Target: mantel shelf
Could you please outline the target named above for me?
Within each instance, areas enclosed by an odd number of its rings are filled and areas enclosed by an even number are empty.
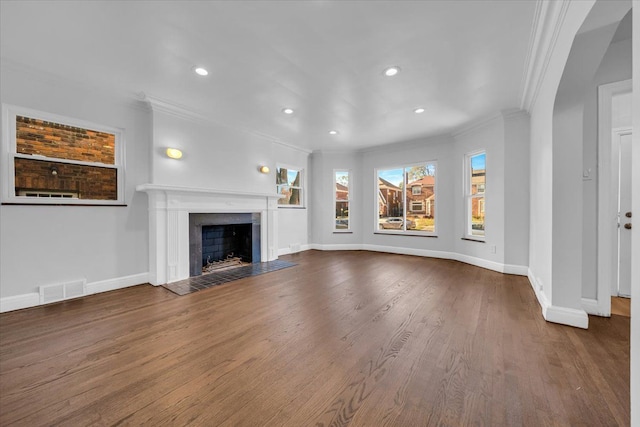
[[[247,192],[228,190],[224,190],[207,188],[191,187],[174,186],[158,184],[152,184],[148,183],[139,185],[136,188],[137,191],[150,193],[157,192],[161,192],[177,194],[189,194],[210,195],[215,196],[215,195],[231,197],[254,198],[258,198],[279,199],[285,196],[275,193],[265,193]]]

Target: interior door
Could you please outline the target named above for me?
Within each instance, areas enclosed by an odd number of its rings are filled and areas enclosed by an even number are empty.
[[[619,180],[618,203],[618,286],[618,296],[630,297],[631,293],[631,232],[633,215],[631,211],[632,202],[631,193],[631,171],[632,166],[631,145],[632,135],[631,131],[616,133],[615,137],[619,145]]]

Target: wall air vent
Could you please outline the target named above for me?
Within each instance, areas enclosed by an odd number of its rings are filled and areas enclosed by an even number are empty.
[[[40,304],[46,304],[58,301],[84,296],[86,293],[86,279],[79,279],[77,280],[63,283],[40,286]]]

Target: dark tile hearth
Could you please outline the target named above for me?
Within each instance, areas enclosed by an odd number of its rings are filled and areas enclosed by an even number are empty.
[[[291,267],[297,264],[280,260],[278,260],[261,263],[256,263],[246,266],[202,275],[193,277],[180,281],[162,285],[165,288],[178,295],[186,295],[197,291],[233,281]]]

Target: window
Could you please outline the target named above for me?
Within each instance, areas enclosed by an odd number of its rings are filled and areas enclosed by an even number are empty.
[[[465,237],[476,240],[484,240],[485,236],[485,197],[486,175],[486,153],[482,151],[465,155],[465,190],[465,204],[466,208],[465,219]]]
[[[276,177],[277,193],[286,196],[278,200],[279,207],[304,207],[303,190],[303,169],[283,166],[278,166],[276,170]]]
[[[420,211],[424,210],[424,206],[423,201],[411,201],[411,203],[410,210],[413,212]]]
[[[350,175],[349,171],[340,171],[336,170],[334,173],[334,194],[335,220],[334,231],[346,231],[350,230],[350,210],[351,190]]]
[[[3,133],[2,163],[6,170],[5,183],[2,188],[2,198],[4,203],[51,204],[82,204],[111,205],[124,203],[123,141],[121,130],[64,117],[23,108],[4,105],[3,110],[4,123],[8,123]]]
[[[426,162],[418,164],[390,169],[380,169],[376,171],[377,179],[377,218],[376,232],[389,233],[397,233],[421,235],[434,235],[436,231],[435,201],[436,191],[436,162]]]

